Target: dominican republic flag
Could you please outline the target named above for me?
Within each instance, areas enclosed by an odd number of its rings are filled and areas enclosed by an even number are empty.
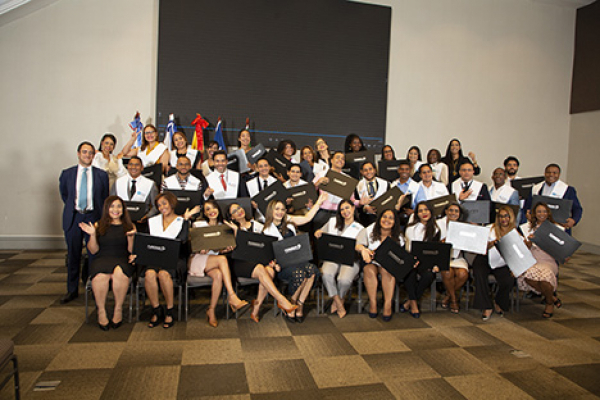
[[[142,125],[140,114],[138,110],[135,115],[133,121],[129,123],[130,128],[135,132],[137,133],[137,137],[135,142],[133,143],[132,148],[133,149],[134,148],[141,147],[142,143],[142,139],[143,123]]]
[[[217,125],[215,128],[215,139],[214,139],[219,145],[219,149],[222,150],[227,151],[227,149],[224,140],[222,129],[222,122],[220,117],[219,117]]]
[[[174,114],[170,114],[169,117],[169,121],[167,125],[165,134],[164,143],[165,145],[168,149],[170,152],[172,149],[172,139],[174,134],[176,130],[176,127]]]

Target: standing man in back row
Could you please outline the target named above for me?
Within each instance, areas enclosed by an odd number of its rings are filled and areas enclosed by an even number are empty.
[[[77,149],[78,165],[63,170],[59,179],[59,191],[64,204],[63,217],[63,229],[68,251],[67,256],[67,293],[61,300],[61,304],[65,304],[77,298],[80,273],[81,257],[84,238],[87,244],[88,236],[79,228],[79,223],[93,223],[100,219],[104,202],[109,192],[109,180],[106,172],[91,165],[95,154],[94,145],[88,142],[82,142]],[[87,278],[88,272],[84,270],[81,275]]]

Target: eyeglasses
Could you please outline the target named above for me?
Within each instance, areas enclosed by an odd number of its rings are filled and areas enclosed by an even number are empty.
[[[154,130],[152,131],[145,131],[144,134],[150,134],[158,132]]]
[[[232,216],[233,215],[237,214],[240,210],[244,210],[243,209],[242,207],[237,207],[231,211]]]

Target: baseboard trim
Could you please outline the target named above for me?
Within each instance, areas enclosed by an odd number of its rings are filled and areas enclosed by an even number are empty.
[[[40,235],[36,236],[22,235],[0,235],[0,250],[66,250],[66,244],[63,235]]]
[[[589,243],[582,243],[582,245],[579,249],[579,251],[582,251],[594,254],[600,255],[600,246],[598,245],[593,244]]]

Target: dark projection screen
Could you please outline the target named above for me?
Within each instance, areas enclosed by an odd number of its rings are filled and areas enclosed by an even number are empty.
[[[266,147],[273,147],[282,139],[293,139],[299,147],[306,144],[313,145],[317,137],[323,136],[333,149],[342,149],[345,136],[351,133],[359,134],[370,148],[380,149],[385,140],[387,85],[391,8],[338,0],[164,0],[160,2],[159,22],[157,122],[162,132],[171,112],[176,115],[178,123],[190,138],[193,131],[191,123],[198,112],[214,126],[219,115],[223,121],[226,145],[237,145],[237,135],[248,117],[254,143],[262,142]],[[213,138],[214,132],[209,129],[204,141]]]

